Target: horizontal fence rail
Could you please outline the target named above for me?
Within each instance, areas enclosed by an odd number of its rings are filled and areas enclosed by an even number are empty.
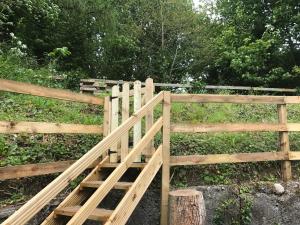
[[[264,104],[296,104],[300,103],[300,97],[296,96],[267,96],[245,95],[223,95],[201,94],[171,94],[171,98],[172,102],[180,102],[201,103],[234,103],[241,104],[239,103],[248,104],[259,104],[257,103]]]
[[[176,123],[171,125],[171,132],[180,133],[197,133],[220,132],[265,132],[288,131],[300,131],[300,123],[277,124],[260,123],[254,124],[256,123],[231,123],[221,124],[223,123],[217,124],[177,124]]]
[[[202,88],[204,89],[213,90],[229,90],[250,91],[256,91],[275,92],[296,93],[298,89],[286,88],[269,88],[261,87],[239,86],[217,85],[206,85]],[[115,80],[91,79],[81,79],[81,90],[92,91],[96,90],[96,88],[101,87],[105,87],[105,85],[119,85],[125,83],[132,83],[134,82],[119,80],[121,81]],[[194,86],[190,84],[168,83],[154,83],[155,88],[156,87],[160,87],[179,88],[191,88]]]
[[[57,99],[69,101],[86,103],[98,105],[103,105],[104,101],[103,98],[92,96],[77,93],[60,89],[51,88],[43,87],[26,83],[8,80],[0,79],[0,91],[4,91],[18,93],[44,97]]]
[[[21,133],[34,133],[55,134],[55,133],[60,134],[66,133],[73,134],[97,134],[99,135],[103,133],[103,129],[102,126],[93,125],[73,124],[54,123],[42,122],[14,122],[0,121],[0,133],[6,134]]]

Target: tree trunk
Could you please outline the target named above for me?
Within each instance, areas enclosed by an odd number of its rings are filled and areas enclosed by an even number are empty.
[[[205,223],[206,211],[203,197],[202,192],[192,189],[186,189],[184,190],[179,190],[173,191],[169,193],[169,225],[204,225]]]

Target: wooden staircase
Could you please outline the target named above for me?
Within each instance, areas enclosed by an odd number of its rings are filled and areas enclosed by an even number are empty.
[[[100,142],[73,164],[65,171],[41,191],[5,221],[1,225],[21,225],[26,224],[45,206],[81,174],[100,158],[102,160],[94,168],[81,182],[59,205],[42,223],[42,225],[59,225],[63,224],[72,225],[79,225],[85,223],[86,220],[94,220],[106,225],[120,225],[125,224],[164,162],[165,153],[163,153],[163,149],[168,150],[169,142],[165,135],[168,135],[169,125],[169,117],[165,121],[162,116],[146,128],[144,136],[139,139],[129,153],[118,159],[118,162],[111,162],[110,148],[113,147],[124,138],[132,127],[141,122],[142,118],[147,117],[159,103],[163,102],[165,96],[164,92],[160,92],[141,108],[108,135]],[[161,131],[163,131],[163,138],[162,142],[151,155],[147,155],[146,163],[136,162],[145,149],[149,147],[153,143],[154,137]],[[103,207],[103,200],[115,190],[122,192],[122,199],[112,208],[107,208]],[[138,175],[130,178],[133,180],[124,180],[124,174],[134,168]],[[168,115],[168,111],[164,109],[164,114]],[[163,190],[166,190],[167,186],[163,185]],[[110,170],[111,174],[107,174],[108,170]],[[165,197],[164,207],[167,201]],[[167,107],[163,107],[169,109],[169,102]],[[163,196],[167,196],[165,191]],[[165,172],[163,167],[163,176]]]
[[[97,202],[98,206],[105,196],[101,194],[101,199],[97,198],[94,194],[97,190],[102,189],[105,193],[109,193],[113,189],[124,190],[124,195],[123,197],[115,209],[96,208],[88,212],[87,219],[92,220],[99,221],[106,225],[111,224],[125,224],[126,222],[158,171],[162,164],[162,145],[155,152],[151,158],[147,163],[144,163],[140,173],[134,182],[123,181],[119,181],[111,185],[112,175],[115,174],[121,174],[124,170],[124,165],[130,161],[128,159],[118,165],[108,177],[107,179],[101,180],[102,176],[101,172],[108,167],[103,167],[109,159],[105,157],[89,174],[78,186],[45,220],[41,225],[52,225],[65,224],[68,220],[67,224],[77,224],[76,220],[76,215],[83,211],[86,202]],[[125,166],[127,170],[131,167]],[[143,164],[139,163],[139,167]]]

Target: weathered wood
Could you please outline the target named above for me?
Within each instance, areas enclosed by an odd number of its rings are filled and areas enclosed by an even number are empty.
[[[170,92],[164,92],[163,113],[163,159],[162,174],[162,178],[161,199],[161,213],[160,224],[168,224],[168,197],[170,186],[170,132],[170,115],[171,105]]]
[[[141,83],[140,81],[136,81],[135,83],[134,81],[134,112],[138,111],[141,107]],[[140,121],[136,124],[135,125],[133,131],[133,146],[136,146],[137,144],[141,139],[142,134],[141,127],[141,121]],[[141,155],[138,155],[136,158],[135,162],[141,162]]]
[[[83,181],[85,182],[81,182],[80,187],[91,188],[98,188],[105,182],[103,181]],[[133,183],[131,182],[117,182],[113,188],[116,189],[123,190],[127,190],[131,187]]]
[[[118,99],[119,91],[119,87],[120,86],[116,85],[114,86],[113,86],[112,90],[111,113],[111,131],[113,131],[118,127],[119,121],[119,97]],[[118,158],[119,154],[118,143],[120,142],[116,142],[111,148],[110,161],[111,163],[115,163],[118,162]]]
[[[108,136],[106,137],[72,165],[58,177],[48,185],[41,191],[25,204],[17,211],[10,217],[1,224],[4,225],[22,225],[27,222],[49,202],[69,184],[73,180],[79,175],[100,156],[112,145],[119,140],[122,135],[126,132],[137,122],[141,120],[146,114],[150,110],[163,100],[163,91],[157,95],[149,102],[137,112],[132,116],[123,124],[121,125]]]
[[[200,94],[171,94],[171,98],[172,102],[188,102],[209,103],[243,103],[252,104],[256,103],[271,104],[284,104],[285,102],[286,97],[282,96],[266,96],[244,95],[220,95]]]
[[[108,220],[104,225],[121,225],[126,223],[134,209],[135,209],[140,200],[152,181],[162,164],[162,147],[160,145],[146,166],[142,171],[132,186],[118,205]]]
[[[124,83],[123,85],[122,92],[122,123],[124,123],[129,117],[129,85],[128,83]],[[121,139],[121,161],[125,161],[124,160],[128,153],[129,141],[129,132],[125,133]]]
[[[64,171],[71,165],[76,161],[74,160],[71,160],[67,161],[62,161],[45,163],[31,164],[15,166],[10,166],[0,167],[0,181],[10,179],[14,179],[19,178],[36,176],[50,174],[63,172]],[[96,162],[92,164],[88,167],[90,168],[94,167]]]
[[[271,88],[259,87],[239,86],[218,85],[206,85],[202,88],[206,89],[221,90],[238,90],[257,91],[277,92],[289,92],[293,93],[297,92],[297,89],[285,88]],[[155,88],[156,87],[162,87],[181,88],[192,88],[193,86],[189,84],[169,83],[154,83]],[[98,83],[96,82],[104,82],[107,84],[122,84],[125,82],[129,82],[127,81],[105,80],[91,79],[82,79],[81,82],[92,82],[96,84]],[[128,83],[132,83],[134,82],[130,82]]]
[[[288,132],[279,132],[279,147],[281,151],[285,154],[288,159],[289,156],[289,150],[290,152],[289,141]],[[292,177],[291,161],[283,161],[281,165],[282,169],[282,178],[285,182],[289,181]],[[287,122],[287,109],[285,104],[282,104],[278,105],[278,122],[284,124],[288,123]]]
[[[69,101],[81,102],[86,103],[99,105],[103,105],[103,99],[99,97],[92,96],[76,93],[73,92],[60,89],[48,88],[30,84],[28,83],[19,82],[8,80],[0,79],[0,91],[5,91],[18,93],[27,94],[44,97],[59,99]]]
[[[67,224],[68,225],[74,224],[79,225],[83,223],[88,217],[91,211],[95,209],[108,193],[114,186],[134,161],[137,155],[139,155],[143,149],[162,127],[162,117],[156,121],[156,122],[148,132],[126,157],[123,162],[121,162],[119,166],[115,169],[98,189],[94,193],[91,197],[80,209],[72,218]]]
[[[171,156],[171,166],[197,165],[215,164],[232,163],[256,162],[263,161],[272,161],[283,160],[289,158],[282,152],[260,152],[258,153],[246,153],[224,154],[220,154],[198,155],[176,156]]]
[[[196,190],[192,189],[186,189],[184,190],[178,190],[170,192],[169,197],[169,225],[205,225],[206,213],[205,204],[204,199],[202,193]]]
[[[100,135],[103,131],[103,130],[102,126],[93,125],[73,124],[50,123],[46,122],[17,122],[9,121],[11,122],[4,121],[0,121],[0,133],[8,134],[17,133],[46,133],[51,134],[55,133],[59,134],[63,133],[78,134],[96,134]]]
[[[149,77],[146,81],[146,91],[144,97],[145,95],[145,101],[146,103],[150,101],[153,97],[154,93],[154,89],[153,80],[150,78]],[[151,111],[149,111],[145,118],[145,128],[146,132],[150,129],[153,124],[153,110]],[[143,153],[146,157],[146,159],[144,160],[148,161],[148,158],[153,154],[154,150],[154,142],[152,139],[148,146],[144,149]]]

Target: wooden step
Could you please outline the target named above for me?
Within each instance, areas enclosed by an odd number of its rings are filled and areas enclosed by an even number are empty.
[[[102,222],[107,220],[110,216],[112,214],[113,210],[109,210],[100,208],[96,208],[89,216],[88,219],[93,220],[102,221]],[[75,215],[75,213],[79,210],[81,206],[71,206],[67,207],[64,207],[56,209],[55,209],[54,213],[57,215],[68,216],[70,217]]]
[[[119,163],[103,163],[105,164],[101,165],[101,168],[115,168],[121,164]],[[130,166],[130,168],[143,168],[148,164],[146,163],[132,163]]]
[[[84,182],[83,182],[79,185],[82,187],[96,188],[100,187],[101,183],[102,185],[104,181],[86,181]],[[124,190],[128,190],[132,185],[134,183],[130,182],[117,182],[114,187],[114,189]]]

